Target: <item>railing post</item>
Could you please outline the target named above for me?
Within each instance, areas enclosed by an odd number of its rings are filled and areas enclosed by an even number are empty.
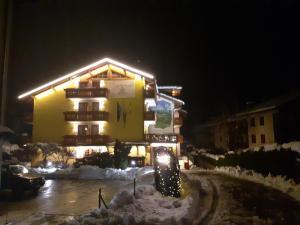
[[[101,208],[101,188],[99,188],[98,197],[98,208]]]
[[[136,184],[136,178],[134,178],[134,196],[135,198],[135,194]]]

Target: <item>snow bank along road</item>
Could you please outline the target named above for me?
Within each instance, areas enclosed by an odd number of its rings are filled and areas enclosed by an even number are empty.
[[[269,224],[300,225],[300,203],[289,196],[277,190],[255,183],[219,174],[211,174],[208,172],[201,172],[189,171],[185,173],[196,186],[198,181],[198,183],[200,190],[200,199],[198,207],[200,217],[193,224],[206,225],[204,224],[220,225],[238,224],[253,225]]]

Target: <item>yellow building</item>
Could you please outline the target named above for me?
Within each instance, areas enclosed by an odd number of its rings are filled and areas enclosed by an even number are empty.
[[[157,86],[155,77],[151,74],[145,72],[108,58],[105,58],[96,62],[53,80],[20,95],[18,99],[33,98],[34,102],[33,117],[33,142],[60,143],[74,153],[76,158],[80,158],[94,151],[99,152],[113,152],[114,141],[117,139],[132,146],[130,156],[137,157],[145,157],[146,164],[152,164],[152,153],[155,148],[161,146],[170,147],[178,156],[180,152],[180,143],[183,139],[179,132],[182,125],[182,107],[184,102],[174,97],[180,94],[181,87],[175,86]]]

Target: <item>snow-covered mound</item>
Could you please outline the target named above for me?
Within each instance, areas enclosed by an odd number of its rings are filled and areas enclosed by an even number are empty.
[[[174,225],[179,224],[191,224],[189,210],[192,206],[192,198],[189,196],[183,199],[178,199],[170,197],[164,197],[150,185],[137,186],[135,198],[132,193],[126,190],[124,190],[116,194],[109,204],[109,209],[102,208],[94,210],[77,218],[63,222],[64,225],[94,224],[103,225],[109,225],[126,224],[130,225],[139,224],[153,224],[157,225],[164,224],[170,224]]]
[[[48,169],[38,168],[34,168],[31,170],[35,173],[42,174],[47,179],[106,179],[127,180],[132,180],[137,177],[153,172],[153,167],[133,168],[128,168],[124,170],[111,168],[107,168],[103,169],[96,166],[82,166],[78,168],[57,169],[53,168]]]
[[[296,184],[293,180],[286,180],[286,178],[282,176],[271,176],[271,173],[267,176],[263,176],[263,175],[252,170],[249,170],[243,169],[238,166],[236,167],[217,167],[213,170],[208,170],[204,169],[194,168],[194,170],[203,171],[205,171],[211,173],[218,173],[225,174],[238,178],[247,180],[265,185],[281,191],[289,195],[295,199],[299,201],[300,201],[300,184]]]

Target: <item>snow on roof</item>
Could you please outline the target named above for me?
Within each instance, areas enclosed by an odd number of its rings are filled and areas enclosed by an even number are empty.
[[[158,89],[164,90],[168,89],[166,90],[172,89],[176,89],[180,90],[183,88],[180,86],[157,86]]]
[[[237,114],[237,116],[240,116],[255,113],[269,110],[274,109],[282,105],[300,98],[300,88],[299,90],[293,91],[283,95],[272,98],[267,101],[264,102],[253,107],[248,110],[246,110]]]
[[[18,96],[18,100],[23,98],[37,93],[45,90],[57,84],[63,83],[69,80],[79,76],[83,75],[83,73],[87,72],[91,69],[96,69],[96,68],[104,65],[109,63],[120,67],[124,69],[142,76],[149,79],[154,79],[153,75],[124,64],[122,63],[109,58],[104,58],[100,60],[88,65],[81,68],[72,72],[62,76],[56,79],[46,83],[42,85],[24,93]]]
[[[158,93],[159,96],[164,97],[172,101],[178,102],[179,103],[183,105],[185,104],[185,102],[177,98],[175,98],[166,94],[162,93]]]

